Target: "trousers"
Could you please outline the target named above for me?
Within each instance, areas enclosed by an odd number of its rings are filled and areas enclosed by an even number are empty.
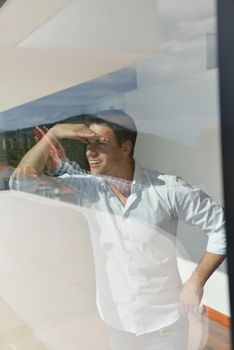
[[[188,340],[188,320],[184,317],[182,317],[172,324],[166,327],[160,329],[156,331],[137,336],[133,333],[128,332],[120,330],[107,326],[107,332],[109,343],[109,349],[112,350],[187,350]]]

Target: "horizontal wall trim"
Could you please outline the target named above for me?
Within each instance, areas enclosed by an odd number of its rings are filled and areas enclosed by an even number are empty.
[[[231,317],[228,316],[214,309],[207,306],[205,306],[205,312],[207,315],[209,319],[221,325],[230,329],[231,327]]]

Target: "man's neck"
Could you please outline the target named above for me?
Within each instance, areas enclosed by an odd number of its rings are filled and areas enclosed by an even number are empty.
[[[131,193],[131,188],[132,182],[134,177],[135,165],[134,161],[130,161],[123,169],[124,170],[119,177],[116,177],[116,179],[112,178],[113,179],[108,179],[108,183],[111,188],[116,194],[119,197],[124,197],[127,199]]]

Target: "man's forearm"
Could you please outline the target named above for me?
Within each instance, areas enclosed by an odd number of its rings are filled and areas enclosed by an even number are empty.
[[[208,252],[206,252],[195,270],[192,274],[190,278],[185,282],[181,292],[180,299],[181,308],[183,313],[189,312],[195,314],[199,313],[199,307],[203,294],[204,285],[208,279],[223,261],[225,259],[225,255],[221,255]]]
[[[209,252],[206,252],[195,270],[189,279],[189,281],[197,284],[203,287],[208,279],[212,274],[219,266],[223,261],[225,259],[225,255],[222,255]]]
[[[91,130],[84,124],[57,124],[49,130],[39,142],[30,150],[26,154],[22,159],[17,167],[17,171],[21,171],[24,172],[28,169],[33,171],[36,175],[40,176],[44,169],[50,154],[54,156],[58,155],[58,150],[63,148],[59,145],[59,140],[64,139],[79,140],[84,143],[109,142],[109,140],[97,134]]]
[[[56,138],[54,137],[48,132],[38,143],[25,154],[18,165],[17,169],[30,169],[34,170],[37,175],[39,176],[42,174],[46,164],[52,148],[55,147],[56,142]]]

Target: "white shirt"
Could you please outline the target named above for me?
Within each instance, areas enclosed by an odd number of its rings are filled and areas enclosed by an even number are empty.
[[[44,180],[37,180],[29,182],[11,180],[11,188],[36,192],[45,196],[52,193],[56,196],[66,200],[61,186],[70,187],[73,191],[72,201],[77,204],[79,208],[90,208],[84,211],[89,224],[95,264],[97,295],[97,306],[103,320],[112,327],[134,333],[138,335],[157,330],[173,323],[180,317],[179,299],[182,283],[177,269],[176,250],[176,236],[178,219],[199,227],[208,235],[207,251],[219,254],[225,254],[225,236],[224,217],[222,208],[200,189],[195,189],[176,176],[165,175],[136,166],[134,177],[131,188],[131,193],[124,206],[108,185],[104,177],[77,175],[61,178],[55,178],[55,182],[48,184],[46,189]]]

